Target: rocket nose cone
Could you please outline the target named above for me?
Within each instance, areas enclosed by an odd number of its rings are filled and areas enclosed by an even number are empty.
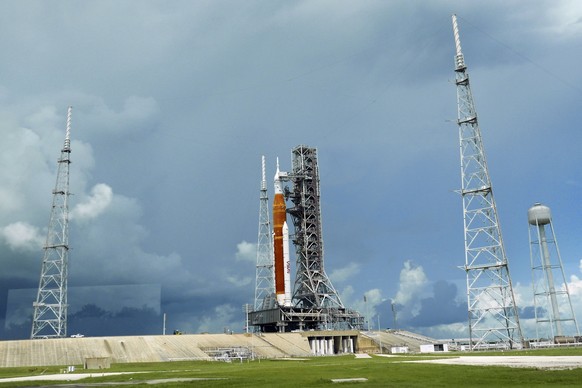
[[[280,179],[279,178],[280,173],[279,164],[279,159],[277,156],[276,161],[276,172],[274,178],[276,180]]]

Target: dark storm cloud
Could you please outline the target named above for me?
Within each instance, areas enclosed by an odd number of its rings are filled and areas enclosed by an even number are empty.
[[[525,307],[520,308],[519,315],[521,319],[530,319],[535,318],[535,308],[532,306],[525,306]],[[539,312],[541,314],[545,314],[545,310],[544,312],[541,308]]]
[[[505,238],[514,276],[528,280],[528,250],[522,214],[537,197],[549,203],[563,222],[562,248],[572,258],[581,247],[568,238],[582,231],[570,214],[579,207],[580,154],[576,148],[580,135],[572,123],[579,122],[579,72],[580,9],[572,3],[543,1],[526,7],[520,3],[495,1],[484,4],[452,1],[425,2],[323,1],[285,2],[193,2],[185,1],[63,2],[5,1],[0,19],[0,48],[8,59],[0,63],[0,181],[0,262],[4,269],[0,281],[14,289],[32,287],[38,282],[42,243],[45,235],[58,154],[62,145],[67,104],[73,106],[71,209],[81,204],[71,222],[70,285],[77,286],[161,284],[161,308],[184,332],[221,331],[225,326],[240,327],[241,304],[252,303],[254,263],[236,259],[240,242],[256,242],[261,154],[267,155],[269,187],[277,155],[284,169],[290,169],[290,149],[300,143],[319,148],[326,269],[335,276],[346,303],[361,308],[361,295],[373,289],[377,302],[395,297],[401,288],[398,274],[408,257],[423,267],[427,279],[410,288],[422,289],[410,301],[425,311],[417,323],[430,324],[429,299],[447,300],[450,317],[458,315],[450,285],[463,283],[464,273],[456,268],[464,263],[461,199],[452,191],[460,187],[457,130],[454,122],[456,110],[450,13],[459,13],[463,46],[473,86]],[[449,285],[429,290],[425,285],[445,278]],[[531,157],[540,148],[545,158]]]
[[[433,283],[433,297],[425,298],[420,301],[420,311],[406,323],[411,327],[427,327],[462,322],[467,321],[467,307],[466,302],[458,303],[458,291],[456,285],[442,280]]]

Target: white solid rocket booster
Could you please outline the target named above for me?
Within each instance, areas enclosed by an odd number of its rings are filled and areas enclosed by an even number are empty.
[[[291,307],[291,295],[290,274],[291,270],[290,265],[289,238],[289,231],[287,222],[285,221],[283,225],[283,253],[284,271],[285,269],[284,276],[285,289],[284,300],[284,306]]]

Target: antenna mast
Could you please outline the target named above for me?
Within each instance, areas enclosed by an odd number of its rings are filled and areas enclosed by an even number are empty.
[[[265,298],[274,294],[274,280],[273,251],[271,225],[269,211],[269,204],[266,179],[265,160],[265,156],[262,156],[262,179],[260,189],[259,227],[258,230],[257,254],[256,269],[256,280],[254,309],[259,310],[262,306]]]
[[[463,203],[466,264],[463,268],[467,275],[467,288],[470,344],[471,350],[483,348],[492,342],[498,343],[504,347],[514,348],[521,345],[522,336],[514,294],[504,247],[481,135],[469,82],[469,77],[462,52],[456,15],[452,15],[452,21],[456,51],[455,60],[455,71],[458,107],[458,126],[459,130],[462,186],[461,192]]]
[[[70,144],[71,117],[72,109],[70,105],[67,112],[66,133],[64,144],[58,164],[56,184],[53,193],[53,198],[46,242],[44,248],[44,254],[37,297],[33,305],[34,310],[31,335],[31,339],[42,338],[61,338],[67,336],[67,294],[68,252],[69,248],[68,237],[68,206],[69,188]]]

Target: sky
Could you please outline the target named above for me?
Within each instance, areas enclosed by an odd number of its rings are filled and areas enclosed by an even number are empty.
[[[243,304],[254,302],[261,168],[261,156],[265,154],[271,199],[276,156],[283,170],[291,170],[291,148],[301,144],[317,148],[319,161],[325,269],[345,306],[364,313],[372,328],[402,328],[437,338],[467,338],[466,274],[459,267],[465,265],[458,130],[451,14],[456,13],[481,130],[522,327],[527,338],[535,335],[527,209],[538,201],[549,206],[576,315],[582,319],[581,127],[582,113],[582,5],[575,0],[503,1],[233,1],[3,1],[0,9],[0,188],[0,339],[28,338],[55,182],[57,163],[64,140],[67,106],[72,105],[70,192],[69,332],[89,335],[162,334],[164,313],[168,331],[179,330],[187,333],[244,331]]]

